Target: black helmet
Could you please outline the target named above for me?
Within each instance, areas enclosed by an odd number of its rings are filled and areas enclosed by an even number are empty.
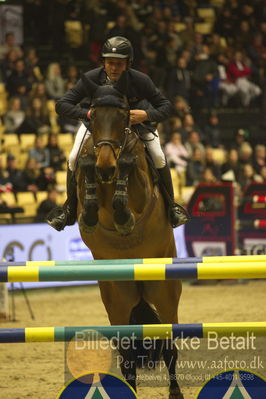
[[[130,62],[133,60],[133,49],[131,44],[129,40],[124,37],[120,36],[116,36],[106,40],[108,41],[104,43],[102,50],[102,57],[127,58],[128,58]]]

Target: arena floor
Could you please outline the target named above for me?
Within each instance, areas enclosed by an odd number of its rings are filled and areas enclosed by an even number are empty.
[[[22,344],[0,344],[0,398],[11,399],[28,399],[37,398],[54,399],[64,384],[65,356],[65,343],[48,343]],[[253,281],[243,284],[232,284],[194,285],[184,284],[179,313],[180,323],[265,321],[265,302],[266,280]],[[1,328],[13,327],[48,326],[100,325],[109,324],[100,297],[98,287],[93,287],[81,287],[50,289],[29,292],[29,297],[36,319],[32,321],[21,293],[16,294],[16,309],[18,321],[14,323],[0,323]],[[138,390],[138,399],[159,399],[168,398],[166,387],[145,387],[142,383]],[[194,399],[200,386],[186,386],[182,383],[185,399]],[[90,367],[97,363],[99,356],[90,355]]]

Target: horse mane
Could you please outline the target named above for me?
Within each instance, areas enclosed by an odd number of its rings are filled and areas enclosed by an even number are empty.
[[[93,99],[93,102],[91,106],[92,108],[99,107],[114,107],[127,110],[129,108],[126,100],[120,93],[120,97],[116,94],[107,94],[101,97],[97,97]]]

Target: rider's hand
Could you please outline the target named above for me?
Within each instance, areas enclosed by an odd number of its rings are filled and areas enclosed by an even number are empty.
[[[136,110],[130,110],[130,120],[131,124],[136,124],[144,122],[146,120],[148,120],[148,116],[145,110]]]

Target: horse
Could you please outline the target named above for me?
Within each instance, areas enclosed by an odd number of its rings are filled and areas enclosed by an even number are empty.
[[[93,93],[90,115],[90,129],[91,133],[80,154],[76,174],[78,205],[77,215],[81,237],[96,259],[150,258],[155,257],[176,257],[176,250],[173,231],[168,220],[164,201],[146,157],[145,145],[129,125],[129,108],[126,96],[127,80],[124,72],[115,85],[99,86],[83,75],[82,80],[89,94]],[[162,281],[107,281],[99,282],[101,297],[111,325],[178,323],[177,310],[182,288],[179,280]],[[170,379],[169,399],[184,399],[178,384],[175,368],[178,354],[175,345],[165,345],[165,340],[161,347],[161,353],[167,367]],[[121,371],[126,381],[136,390],[137,353],[132,349],[118,348],[123,357]]]

